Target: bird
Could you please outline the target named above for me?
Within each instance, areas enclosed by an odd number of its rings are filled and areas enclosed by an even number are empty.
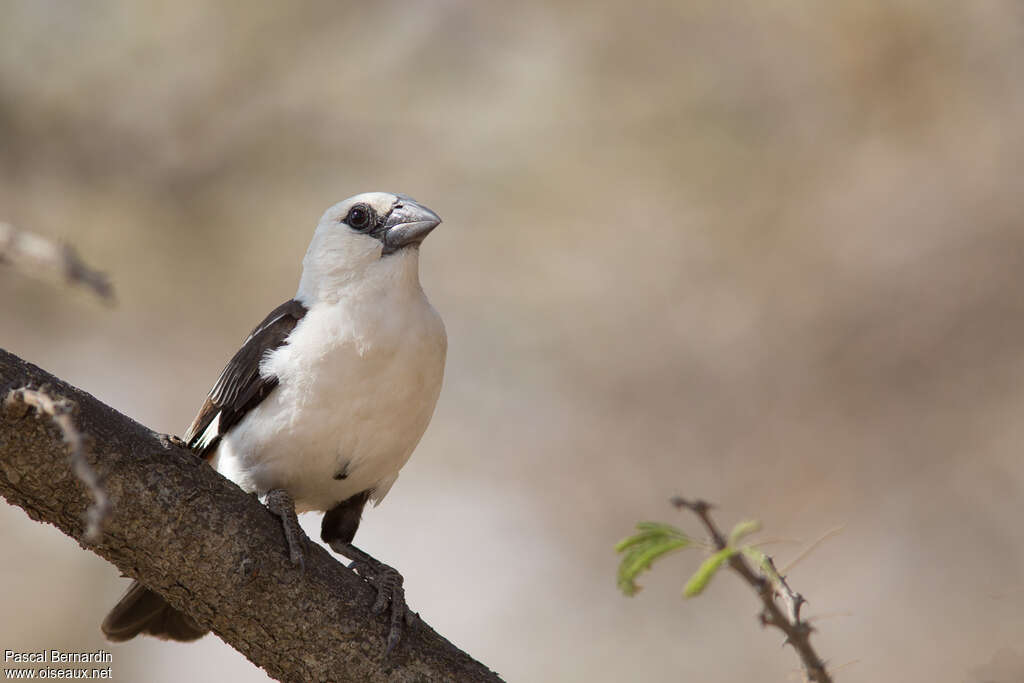
[[[304,567],[304,536],[296,513],[322,510],[321,539],[335,551],[353,562],[349,565],[378,591],[373,611],[379,614],[390,607],[390,627],[386,651],[391,653],[414,616],[405,603],[402,574],[352,545],[366,503],[378,504],[387,494],[430,423],[442,385],[447,349],[446,327],[419,284],[419,245],[442,221],[436,213],[404,194],[374,192],[355,195],[330,207],[319,221],[307,250],[296,296],[274,309],[251,333],[225,367],[180,442],[245,491],[260,496],[268,508],[281,519],[290,560],[297,567]],[[169,605],[160,595],[136,581],[105,618],[100,628],[109,640],[119,642],[144,634],[167,640],[192,641],[206,634],[209,629]]]

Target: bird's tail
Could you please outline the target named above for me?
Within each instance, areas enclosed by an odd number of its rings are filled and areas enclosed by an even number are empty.
[[[109,640],[116,642],[126,641],[140,634],[146,634],[162,639],[186,642],[195,640],[206,634],[208,630],[198,625],[190,616],[171,607],[161,596],[135,581],[126,593],[105,618],[101,626],[102,631]]]

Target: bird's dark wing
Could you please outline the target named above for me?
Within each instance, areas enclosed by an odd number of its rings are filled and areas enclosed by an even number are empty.
[[[306,307],[298,301],[291,300],[276,308],[252,332],[246,341],[225,367],[198,414],[184,435],[184,441],[198,456],[209,457],[214,452],[221,436],[239,422],[247,412],[261,402],[279,383],[276,377],[261,376],[259,366],[266,354],[284,344],[288,337],[307,311]]]

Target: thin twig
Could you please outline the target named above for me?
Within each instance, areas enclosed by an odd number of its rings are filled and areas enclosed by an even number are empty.
[[[793,646],[801,660],[807,679],[815,683],[832,683],[832,679],[823,662],[811,645],[809,638],[813,628],[801,618],[800,611],[806,600],[791,589],[784,576],[778,573],[771,558],[766,556],[764,568],[769,576],[755,572],[741,553],[737,552],[729,557],[729,566],[756,590],[762,602],[762,610],[759,616],[762,624],[776,627],[786,635],[785,642]],[[690,510],[699,518],[710,535],[717,551],[727,548],[727,540],[710,516],[711,505],[704,500],[689,500],[676,496],[670,500],[677,508]],[[776,597],[782,602],[781,607]]]
[[[108,303],[113,303],[113,289],[106,274],[85,264],[72,246],[58,243],[34,233],[17,229],[13,225],[0,221],[0,263],[9,263],[25,272],[32,273],[41,268],[60,273],[68,283],[81,285],[91,290],[101,299]]]
[[[84,439],[76,427],[72,418],[76,405],[70,400],[52,397],[44,387],[37,389],[23,387],[10,391],[4,400],[5,408],[9,409],[14,404],[20,403],[34,408],[41,414],[49,415],[60,429],[69,448],[71,465],[74,473],[86,486],[95,501],[87,510],[84,540],[90,543],[96,543],[101,539],[103,522],[110,513],[111,505],[95,471],[86,459]]]

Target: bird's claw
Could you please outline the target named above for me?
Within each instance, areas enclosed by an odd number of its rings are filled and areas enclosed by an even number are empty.
[[[282,489],[273,489],[266,494],[266,506],[281,519],[285,537],[288,547],[291,564],[305,572],[304,551],[304,545],[305,535],[298,521],[293,500],[287,492]]]
[[[290,545],[289,549],[290,559],[293,566],[298,568],[301,572],[305,572],[305,565],[304,554],[301,545],[301,540],[299,543],[294,546]]]
[[[383,613],[390,607],[389,623],[390,625],[385,652],[385,656],[390,655],[401,640],[403,625],[412,626],[415,616],[406,603],[402,575],[396,570],[386,565],[380,564],[376,567],[372,567],[366,562],[354,561],[349,567],[355,571],[376,590],[377,596],[370,610],[374,615]]]
[[[188,444],[178,436],[171,434],[158,434],[158,438],[163,446],[168,447],[171,445],[183,448],[188,449]]]
[[[372,614],[380,614],[390,609],[389,620],[389,631],[384,656],[390,655],[402,638],[404,625],[410,627],[415,623],[416,614],[409,609],[404,594],[404,580],[401,574],[393,568],[380,562],[350,544],[331,543],[331,548],[354,561],[348,566],[376,590],[376,598],[371,608]]]

